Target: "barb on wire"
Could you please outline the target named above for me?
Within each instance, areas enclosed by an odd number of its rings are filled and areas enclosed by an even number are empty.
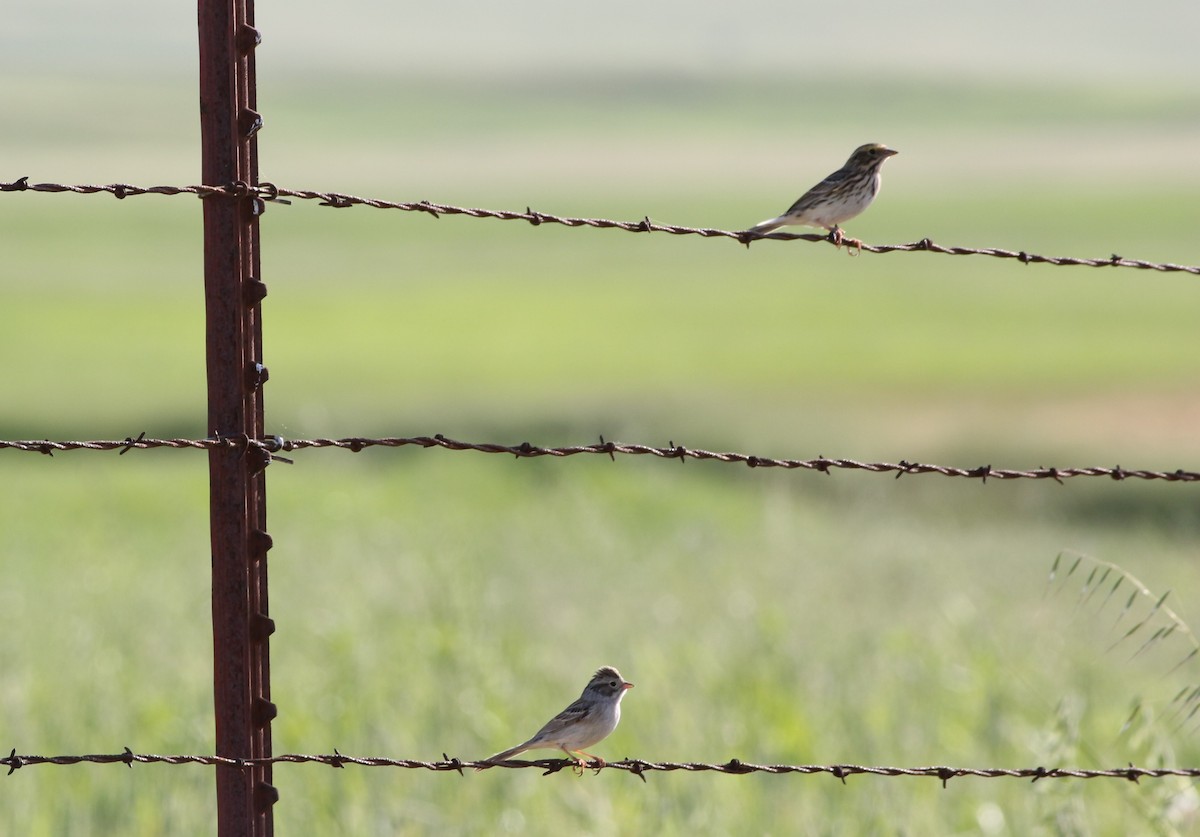
[[[950,779],[965,777],[1030,779],[1034,781],[1061,778],[1112,778],[1135,782],[1143,778],[1183,777],[1200,778],[1200,768],[1143,768],[1132,765],[1114,769],[1033,768],[971,768],[944,766],[899,767],[846,764],[816,765],[766,764],[748,763],[735,758],[723,763],[689,762],[657,762],[627,758],[606,763],[588,762],[584,767],[598,772],[605,769],[630,772],[645,780],[645,774],[652,772],[710,772],[734,775],[755,773],[812,775],[828,774],[844,782],[849,776],[866,775],[885,777],[925,777],[938,779],[945,785]],[[573,760],[556,758],[530,760],[472,761],[444,756],[441,761],[346,756],[336,750],[331,754],[283,754],[254,760],[205,755],[170,755],[136,754],[126,747],[123,753],[55,756],[18,755],[14,748],[9,756],[0,758],[0,766],[7,766],[9,775],[21,768],[49,764],[63,766],[85,763],[106,764],[146,764],[226,766],[246,769],[267,764],[299,763],[324,765],[341,769],[349,765],[368,767],[392,767],[464,774],[464,768],[537,769],[548,775],[577,767]]]
[[[819,457],[804,460],[766,457],[737,452],[716,452],[669,443],[664,447],[603,441],[594,444],[554,447],[539,447],[526,442],[516,445],[456,441],[441,434],[432,436],[372,438],[368,437],[289,439],[276,435],[260,439],[251,439],[245,436],[197,439],[128,437],[123,440],[55,441],[45,440],[0,440],[0,451],[8,449],[47,454],[72,450],[121,451],[158,448],[205,450],[222,447],[259,450],[271,460],[293,461],[279,454],[313,448],[332,448],[358,452],[370,447],[417,447],[509,455],[519,458],[562,458],[578,455],[604,455],[614,459],[616,454],[651,457],[684,462],[688,459],[744,464],[752,468],[773,468],[817,471],[827,474],[834,469],[894,474],[896,478],[906,475],[931,474],[980,480],[1049,479],[1061,484],[1064,479],[1080,477],[1107,477],[1118,481],[1130,479],[1194,482],[1200,481],[1200,472],[1182,470],[1160,471],[1114,467],[1044,467],[1022,470],[995,468],[990,465],[965,468],[901,460],[895,463]]]
[[[553,224],[575,228],[584,227],[614,229],[637,233],[661,232],[673,235],[693,235],[709,238],[727,238],[746,245],[761,239],[825,242],[839,246],[843,240],[834,234],[792,233],[755,234],[747,230],[735,231],[655,223],[647,216],[634,221],[559,216],[527,208],[523,211],[496,210],[439,204],[428,201],[398,202],[333,192],[283,188],[269,182],[254,186],[241,182],[223,186],[205,185],[137,187],[129,184],[73,185],[54,183],[29,183],[27,176],[10,183],[0,183],[0,192],[26,191],[87,194],[108,193],[118,198],[148,194],[169,195],[193,194],[203,198],[224,197],[242,199],[249,197],[262,202],[289,203],[288,198],[318,202],[321,206],[342,209],[356,206],[424,213],[437,218],[448,215],[526,222],[532,225]],[[978,255],[1060,266],[1118,267],[1167,272],[1183,272],[1200,275],[1200,266],[1159,263],[1127,258],[1114,254],[1106,258],[1053,257],[997,248],[973,248],[941,245],[928,238],[906,244],[884,245],[861,244],[854,249],[874,253],[923,251],[948,255]]]

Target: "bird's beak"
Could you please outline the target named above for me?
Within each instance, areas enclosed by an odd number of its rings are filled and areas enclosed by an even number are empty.
[[[889,149],[881,149],[884,153],[888,157],[896,155],[899,153],[897,150]]]
[[[622,690],[626,690],[630,689],[634,687],[634,684],[629,682],[624,682],[622,686]]]

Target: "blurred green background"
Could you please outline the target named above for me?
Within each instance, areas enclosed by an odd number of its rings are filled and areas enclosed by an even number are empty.
[[[275,751],[478,759],[529,736],[607,663],[635,682],[620,729],[596,750],[611,759],[1089,768],[1200,763],[1193,723],[1171,698],[1200,679],[1182,630],[1136,655],[1141,639],[1118,642],[1155,599],[1080,595],[1092,563],[1048,585],[1051,562],[1064,549],[1122,565],[1196,625],[1200,515],[1193,485],[1082,479],[1063,484],[766,471],[709,463],[596,458],[525,461],[437,450],[305,451],[269,470]],[[258,6],[262,176],[281,185],[377,197],[737,229],[776,214],[868,140],[896,147],[878,203],[846,228],[869,243],[935,242],[1063,255],[1200,264],[1200,124],[1194,4],[1164,0],[1131,8],[1020,2],[992,10],[942,2],[841,6],[764,2],[745,12],[717,3],[323,4],[308,1]],[[825,245],[681,238],[299,204],[270,207],[263,220],[268,428],[287,437],[445,434],[473,441],[558,445],[612,439],[804,458],[823,456],[1013,468],[1093,465],[1196,470],[1200,367],[1196,276],[907,254],[849,256]],[[206,459],[197,452],[31,455],[0,453],[0,746],[22,753],[213,752]],[[555,833],[1185,833],[1195,828],[1200,799],[1189,782],[954,781],[707,774],[540,776],[532,770],[476,774],[279,765],[279,834]],[[200,203],[191,198],[0,194],[0,439],[203,436],[205,419]],[[188,185],[199,181],[195,9],[185,4],[63,2],[0,11],[0,180]],[[215,834],[214,782],[208,768],[83,766],[26,768],[0,784],[0,832],[34,834]]]

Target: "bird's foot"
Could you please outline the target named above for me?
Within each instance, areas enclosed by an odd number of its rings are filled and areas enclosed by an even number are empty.
[[[828,240],[839,250],[843,244],[847,247],[848,255],[855,256],[860,255],[862,250],[862,243],[859,239],[847,237],[838,225],[829,229]]]

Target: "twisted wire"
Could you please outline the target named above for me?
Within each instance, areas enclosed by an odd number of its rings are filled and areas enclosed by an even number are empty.
[[[525,442],[515,445],[458,441],[439,434],[433,436],[288,439],[278,435],[261,439],[252,439],[246,436],[196,439],[149,439],[144,434],[122,440],[88,440],[66,441],[34,440],[0,440],[0,452],[5,449],[47,454],[77,450],[126,452],[153,448],[209,450],[223,447],[257,451],[266,458],[292,463],[283,453],[309,449],[332,448],[356,453],[372,447],[402,448],[411,447],[510,455],[519,458],[563,458],[578,455],[606,455],[615,460],[616,455],[647,456],[659,459],[685,461],[689,459],[746,465],[752,468],[778,468],[786,470],[809,470],[828,474],[833,470],[854,470],[899,476],[925,474],[982,480],[1047,479],[1058,482],[1075,477],[1107,477],[1119,481],[1129,479],[1193,482],[1200,481],[1200,472],[1184,470],[1164,471],[1125,468],[1121,466],[1057,467],[1040,467],[1032,469],[1007,469],[984,465],[966,468],[901,460],[897,462],[863,462],[854,459],[818,457],[807,459],[772,458],[739,452],[717,452],[677,445],[673,441],[662,447],[601,440],[597,443],[555,447],[541,447]]]
[[[592,771],[613,770],[629,772],[645,780],[645,774],[653,772],[710,772],[731,775],[744,775],[753,773],[814,775],[827,774],[844,782],[849,776],[866,775],[889,778],[902,777],[937,778],[945,786],[950,779],[965,777],[986,778],[1055,779],[1066,778],[1087,779],[1110,778],[1136,782],[1143,778],[1183,777],[1200,779],[1200,768],[1147,768],[1133,766],[1105,769],[1048,768],[1042,766],[1027,768],[973,768],[942,766],[897,767],[848,764],[806,765],[748,763],[735,758],[723,763],[697,762],[659,762],[628,758],[605,763],[589,762],[584,767]],[[473,761],[444,756],[439,761],[347,756],[336,750],[331,754],[284,754],[263,758],[234,758],[211,755],[166,755],[133,753],[127,746],[122,753],[46,756],[17,754],[14,748],[9,756],[0,758],[0,765],[8,768],[7,776],[25,767],[44,765],[70,766],[84,763],[101,764],[145,764],[225,766],[246,769],[269,764],[318,764],[336,768],[352,765],[367,767],[388,767],[458,773],[465,776],[466,769],[538,769],[545,775],[581,769],[573,760],[557,758],[527,760]]]
[[[639,233],[659,232],[674,235],[694,235],[706,238],[726,238],[747,245],[759,239],[821,241],[840,246],[842,239],[833,235],[775,232],[763,235],[748,232],[655,223],[647,216],[635,221],[560,216],[527,208],[523,212],[462,207],[426,201],[398,202],[334,192],[283,188],[269,182],[254,186],[241,182],[224,186],[204,185],[139,187],[129,184],[91,185],[87,184],[29,183],[26,176],[9,183],[0,183],[0,192],[28,191],[54,193],[111,194],[119,199],[150,194],[172,196],[192,193],[202,198],[220,197],[290,204],[290,199],[317,201],[320,206],[342,209],[355,206],[425,213],[437,218],[446,215],[528,222],[533,225],[552,224],[575,228],[587,227]],[[1200,267],[1125,258],[1115,253],[1106,258],[1053,257],[999,248],[972,248],[937,244],[929,237],[911,243],[890,245],[856,244],[854,249],[878,254],[921,251],[949,255],[976,255],[1058,266],[1116,267],[1200,275]]]

